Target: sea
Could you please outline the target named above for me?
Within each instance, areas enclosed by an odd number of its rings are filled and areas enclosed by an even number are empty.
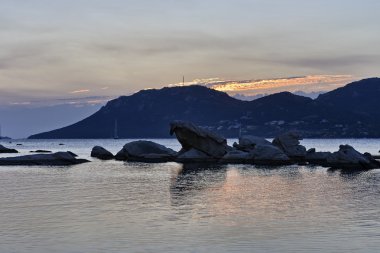
[[[248,165],[185,165],[174,163],[151,164],[96,160],[89,157],[93,146],[100,145],[115,153],[126,143],[133,140],[11,140],[1,140],[0,144],[17,149],[24,155],[33,150],[42,149],[54,151],[71,151],[83,158],[90,159],[90,163],[66,167],[14,166],[0,167],[0,253],[20,253],[141,252],[279,252],[285,253],[302,252],[380,252],[380,170],[352,173],[333,171],[317,166],[298,166],[271,167]],[[301,142],[308,148],[314,147],[319,151],[337,151],[340,144],[349,144],[361,151],[379,155],[380,139],[306,139]],[[152,140],[176,150],[180,149],[179,143],[173,138]],[[1,157],[11,156],[2,153]]]

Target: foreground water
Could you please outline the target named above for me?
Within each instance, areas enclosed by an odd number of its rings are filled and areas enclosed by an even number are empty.
[[[184,166],[176,163],[156,164],[127,163],[112,161],[105,162],[94,160],[90,163],[69,167],[0,167],[0,252],[241,252],[379,252],[380,230],[380,170],[351,174],[332,172],[320,167],[290,166],[275,169],[245,165],[211,166]],[[15,147],[25,154],[34,149],[70,150],[87,159],[92,146],[100,144],[114,152],[118,151],[128,140],[62,140],[50,141],[23,140],[12,143],[0,142],[10,147]],[[339,144],[350,144],[362,152],[367,151],[376,154],[380,148],[380,140],[304,140],[304,145],[322,150],[337,150]],[[180,145],[174,140],[156,140],[167,146],[177,150]]]

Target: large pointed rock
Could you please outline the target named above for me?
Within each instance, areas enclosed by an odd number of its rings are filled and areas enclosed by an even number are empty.
[[[20,156],[16,157],[0,158],[0,165],[24,165],[31,166],[29,165],[50,166],[62,166],[79,164],[84,163],[89,161],[85,159],[77,159],[75,154],[71,152],[59,152],[51,154],[39,154]]]
[[[18,153],[18,151],[14,149],[7,148],[0,144],[0,153]]]
[[[176,162],[185,163],[213,163],[219,161],[203,152],[193,148],[189,149],[191,150],[181,150],[175,160]]]
[[[366,153],[367,154],[362,154],[354,149],[351,145],[341,145],[338,151],[331,154],[327,159],[327,166],[336,169],[345,169],[366,170],[380,168],[380,162],[376,161],[370,154]]]
[[[302,140],[302,138],[297,134],[292,132],[288,132],[288,133],[283,134],[275,138],[272,143],[283,151],[288,156],[292,159],[298,160],[302,160],[305,158],[306,154],[306,149],[304,146],[300,145],[300,140]]]
[[[109,160],[114,158],[114,156],[111,152],[100,146],[94,146],[91,152],[91,157],[93,157],[97,158],[101,160]]]
[[[118,152],[115,157],[118,160],[136,161],[141,162],[165,162],[174,160],[177,153],[173,150],[157,143],[150,141],[145,141],[142,140],[138,141],[134,141],[126,144],[123,149]]]
[[[171,123],[170,128],[170,133],[171,135],[175,134],[178,140],[182,146],[183,150],[187,151],[193,148],[202,152],[214,158],[221,158],[227,153],[228,149],[227,143],[226,139],[219,136],[214,133],[207,130],[201,128],[189,122],[177,121]]]

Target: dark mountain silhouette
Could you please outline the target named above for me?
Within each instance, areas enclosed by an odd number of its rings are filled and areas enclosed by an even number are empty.
[[[130,96],[123,96],[109,102],[97,112],[91,116],[75,124],[59,129],[31,136],[30,138],[112,138],[116,119],[119,138],[160,138],[169,137],[169,123],[174,120],[187,120],[228,137],[237,137],[240,132],[268,137],[272,137],[285,131],[297,131],[305,137],[334,137],[380,137],[380,113],[378,109],[380,105],[380,78],[371,78],[352,83],[333,91],[321,95],[316,99],[300,96],[287,92],[283,92],[263,97],[249,102],[235,99],[222,92],[217,91],[201,86],[194,86],[165,88],[157,90],[144,90]]]

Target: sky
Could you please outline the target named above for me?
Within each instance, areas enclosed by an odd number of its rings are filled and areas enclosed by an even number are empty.
[[[0,0],[0,107],[13,107],[53,106],[64,104],[87,106],[100,105],[117,96],[130,94],[142,89],[162,87],[172,85],[181,85],[183,75],[187,84],[201,84],[236,95],[253,96],[259,94],[268,94],[285,90],[309,92],[327,91],[361,78],[377,76],[380,63],[380,0],[321,0],[315,1],[293,0],[79,0]]]

